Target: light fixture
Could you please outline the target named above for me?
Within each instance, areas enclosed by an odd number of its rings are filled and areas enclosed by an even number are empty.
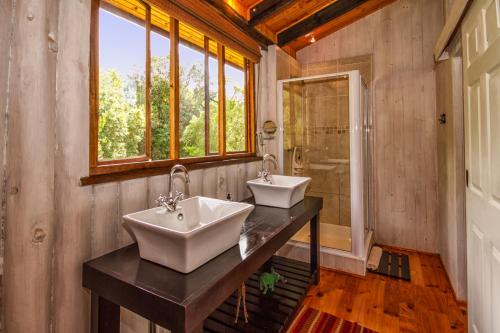
[[[309,40],[310,43],[312,43],[316,42],[316,40],[313,34],[311,33],[306,33],[308,34],[304,35],[305,38]]]

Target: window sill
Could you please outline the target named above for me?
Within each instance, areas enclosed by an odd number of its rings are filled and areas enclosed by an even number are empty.
[[[258,161],[263,158],[253,153],[228,155],[223,157],[219,156],[200,158],[189,158],[185,159],[134,163],[108,165],[104,165],[91,168],[91,175],[80,178],[80,185],[83,186],[134,179],[161,175],[169,173],[171,168],[175,164],[182,164],[189,170],[203,169],[221,166]]]

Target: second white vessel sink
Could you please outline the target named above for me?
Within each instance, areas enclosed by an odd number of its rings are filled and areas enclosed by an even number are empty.
[[[260,178],[248,181],[247,184],[255,197],[255,204],[281,208],[289,208],[293,206],[304,199],[305,192],[308,185],[311,181],[311,177],[299,177],[276,175],[269,175],[268,178],[271,182],[266,182],[264,179]]]
[[[124,226],[137,241],[141,258],[149,260],[183,273],[189,273],[197,268],[238,243],[243,223],[254,208],[251,204],[227,201],[203,197],[193,197],[179,202],[178,210],[174,212],[168,212],[163,206],[130,214],[124,216]]]

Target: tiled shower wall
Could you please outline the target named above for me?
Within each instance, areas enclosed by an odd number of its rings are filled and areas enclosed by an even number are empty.
[[[329,223],[350,226],[350,193],[349,186],[350,182],[349,157],[349,83],[347,78],[341,79],[330,79],[305,83],[304,87],[306,124],[304,135],[305,139],[304,153],[306,165],[305,174],[313,179],[309,193],[311,195],[323,197],[325,203],[321,218],[322,223]],[[337,160],[333,163],[327,160]]]
[[[292,155],[294,146],[300,146],[304,147],[305,176],[310,176],[312,181],[308,194],[324,198],[324,207],[321,213],[321,222],[349,226],[350,222],[350,187],[349,160],[350,156],[349,115],[349,88],[347,79],[325,80],[303,83],[295,83],[287,87],[284,99],[291,102],[284,105],[284,113],[290,120],[285,120],[285,127],[288,134],[285,138],[285,171],[290,174],[291,170]],[[362,56],[303,65],[301,76],[307,76],[343,72],[353,70],[359,70],[367,86],[371,88],[372,68],[372,55]],[[337,160],[327,163],[327,160]]]

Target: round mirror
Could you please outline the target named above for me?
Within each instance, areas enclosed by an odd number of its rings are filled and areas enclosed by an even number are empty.
[[[269,121],[264,122],[263,126],[262,128],[264,133],[268,135],[272,135],[276,133],[277,129],[277,128],[276,124],[272,121],[269,120]]]

